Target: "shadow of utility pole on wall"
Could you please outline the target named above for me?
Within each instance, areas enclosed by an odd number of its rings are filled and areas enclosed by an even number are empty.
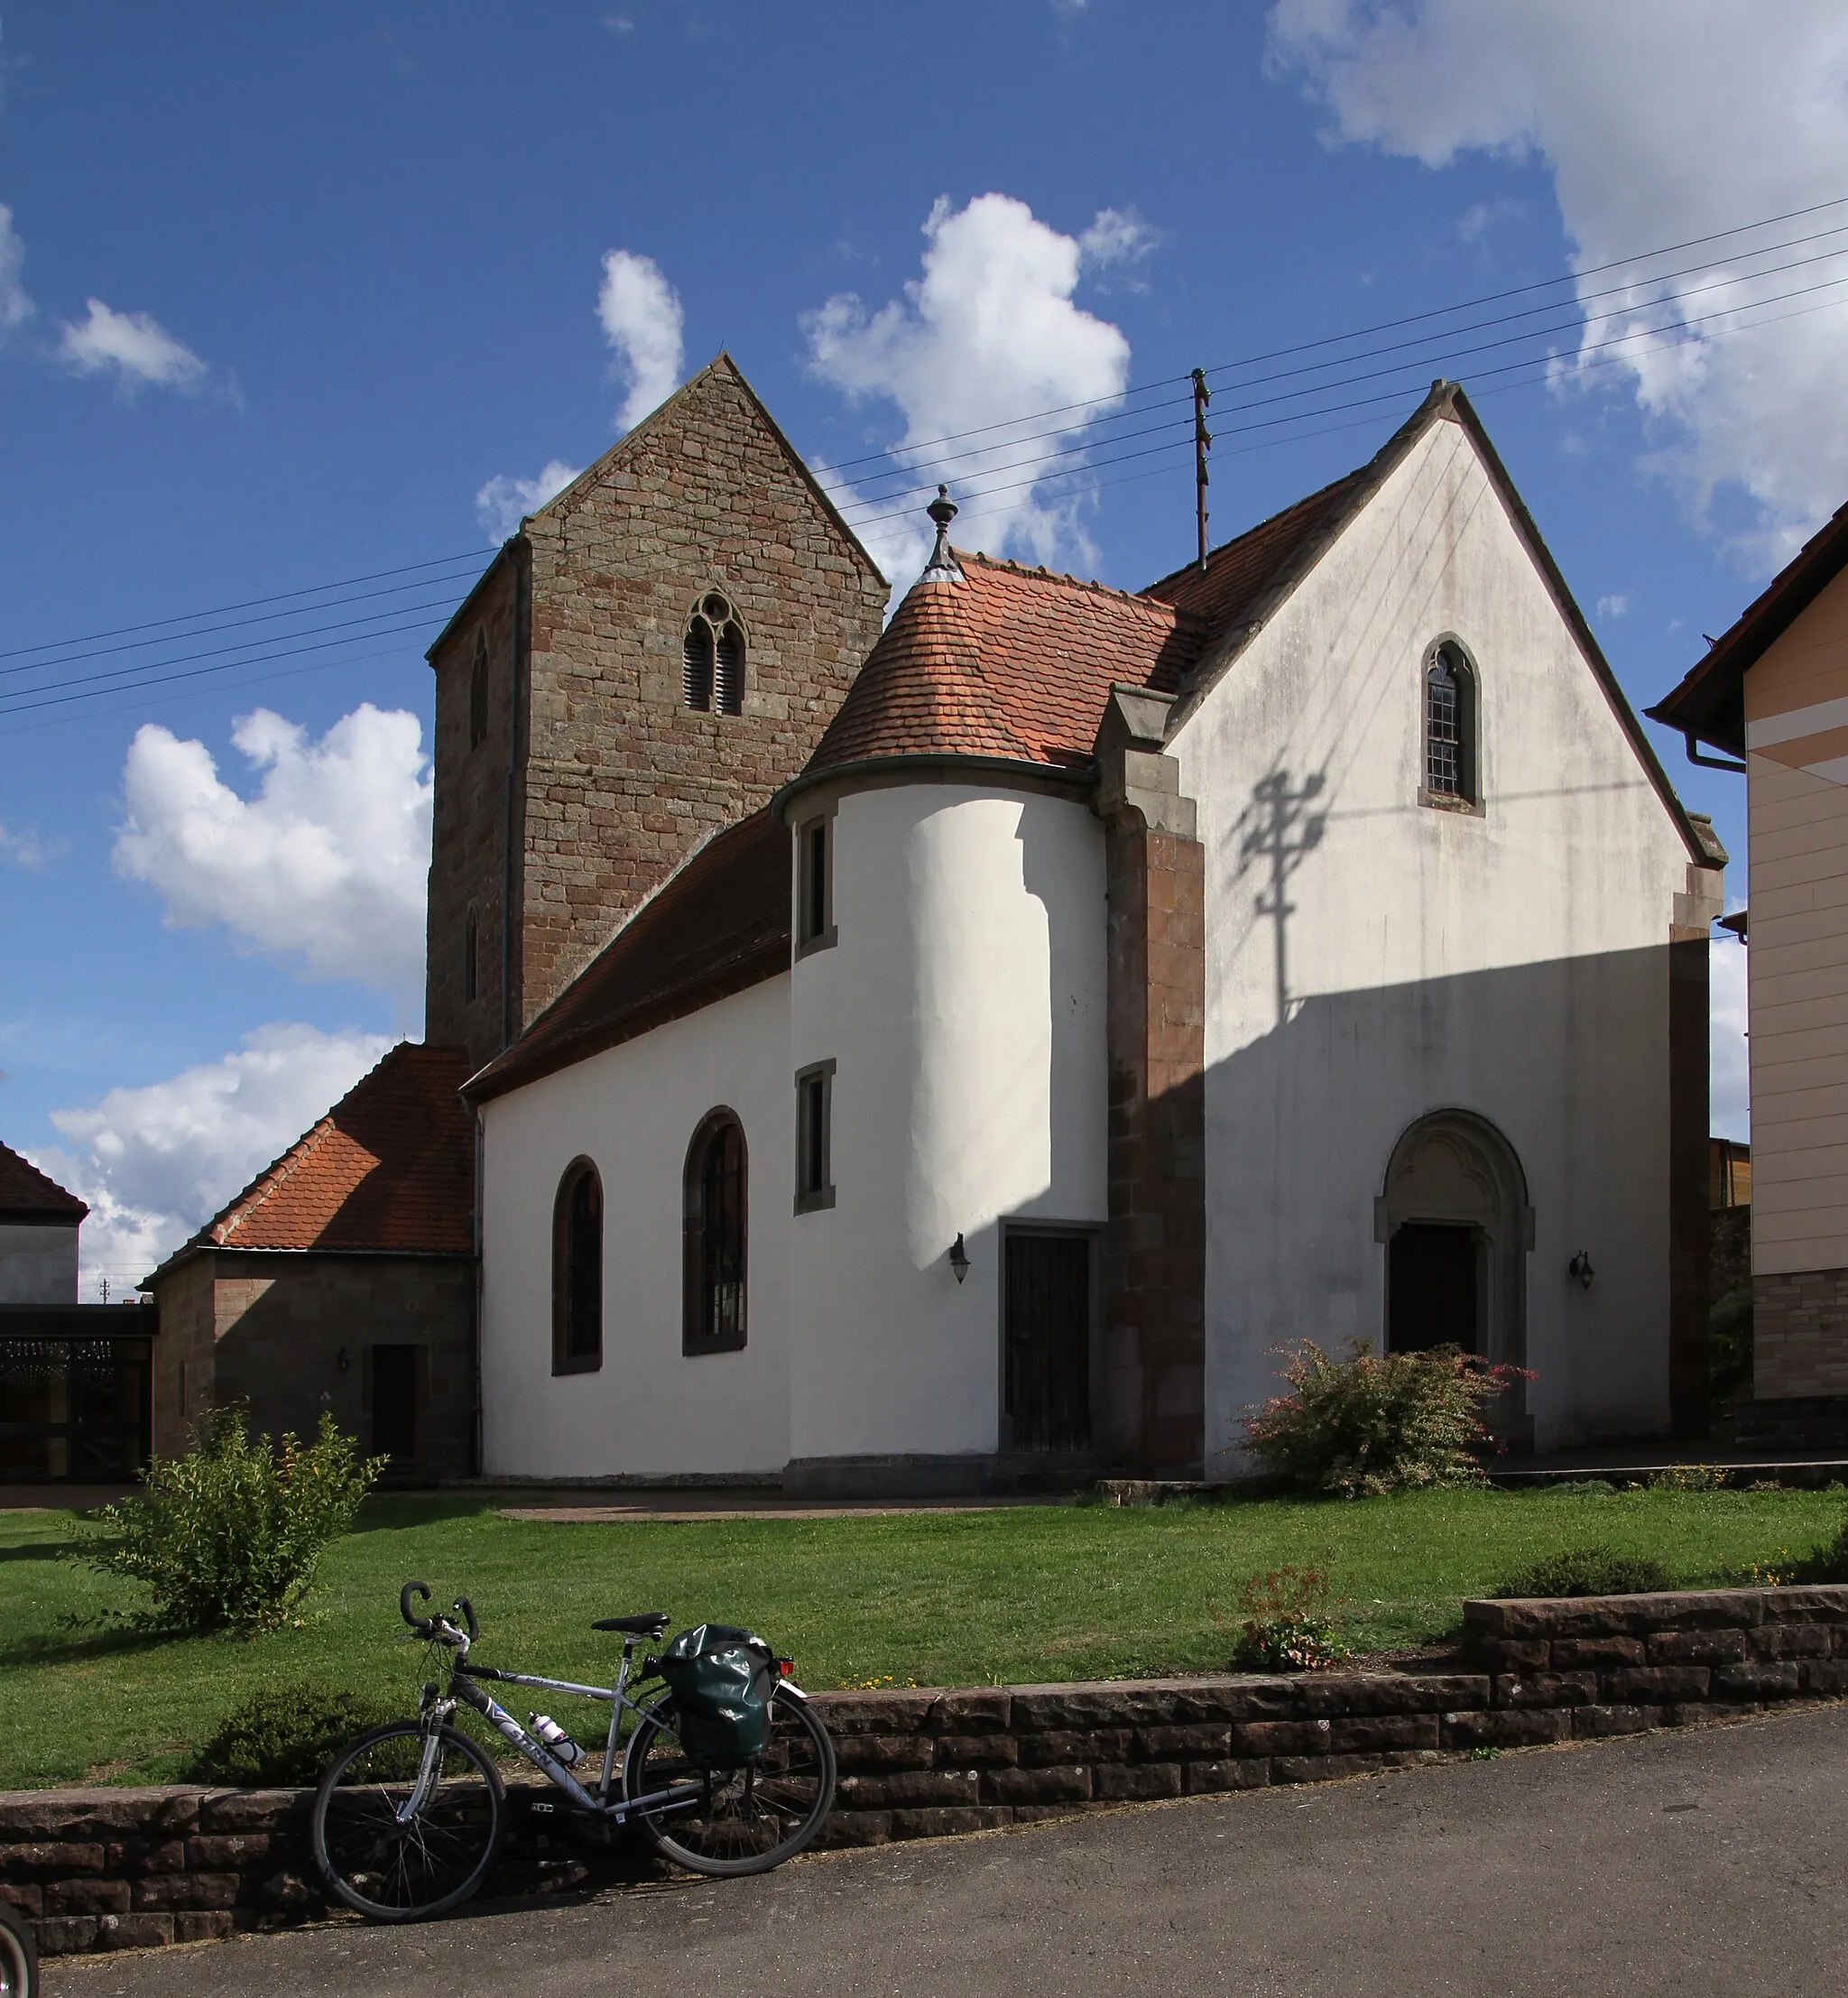
[[[1276,1015],[1280,1027],[1287,1022],[1289,997],[1287,941],[1288,920],[1297,910],[1287,895],[1288,879],[1321,841],[1327,817],[1327,809],[1309,809],[1325,790],[1325,773],[1310,772],[1293,789],[1288,771],[1279,770],[1267,774],[1253,788],[1252,798],[1234,830],[1239,843],[1239,877],[1252,872],[1269,879],[1253,902],[1257,914],[1270,919],[1273,928]]]

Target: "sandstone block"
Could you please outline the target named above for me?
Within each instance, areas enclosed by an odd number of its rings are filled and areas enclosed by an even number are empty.
[[[1124,1800],[1178,1797],[1184,1792],[1181,1765],[1170,1762],[1124,1765],[1100,1765],[1092,1771],[1092,1793],[1098,1800]]]

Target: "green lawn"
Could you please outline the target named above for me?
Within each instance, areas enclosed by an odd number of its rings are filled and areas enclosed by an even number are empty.
[[[0,1513],[0,1789],[69,1781],[171,1780],[196,1743],[254,1686],[305,1677],[393,1693],[413,1708],[422,1650],[396,1644],[398,1586],[411,1577],[429,1580],[441,1601],[467,1591],[483,1622],[482,1661],[594,1680],[614,1658],[614,1642],[587,1630],[592,1617],[642,1609],[670,1610],[678,1626],[708,1617],[754,1626],[797,1659],[799,1679],[812,1689],[884,1679],[926,1685],[1034,1682],[1217,1668],[1226,1661],[1236,1585],[1250,1574],[1289,1561],[1330,1570],[1349,1642],[1364,1651],[1418,1644],[1455,1627],[1459,1605],[1542,1553],[1590,1544],[1656,1554],[1687,1585],[1723,1583],[1748,1563],[1806,1553],[1837,1530],[1845,1506],[1839,1492],[1585,1494],[1454,1492],[1351,1503],[1268,1501],[1143,1510],[1083,1505],[806,1521],[555,1525],[504,1520],[490,1497],[411,1494],[369,1500],[357,1531],[332,1549],[302,1627],[261,1640],[146,1640],[69,1627],[111,1605],[132,1606],[125,1585],[69,1560],[70,1513]]]

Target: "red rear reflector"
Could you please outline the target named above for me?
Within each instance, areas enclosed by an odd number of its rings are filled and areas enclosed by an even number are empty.
[[[775,1662],[779,1677],[787,1678],[793,1675],[794,1662],[792,1659],[778,1658]]]

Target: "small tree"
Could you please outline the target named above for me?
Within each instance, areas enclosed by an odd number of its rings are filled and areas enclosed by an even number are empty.
[[[282,1624],[310,1588],[325,1546],[350,1530],[358,1506],[385,1459],[358,1460],[355,1445],[324,1412],[315,1439],[306,1447],[288,1433],[273,1449],[269,1436],[250,1437],[242,1412],[219,1411],[203,1445],[186,1455],[149,1463],[141,1494],[104,1508],[79,1530],[83,1560],[145,1586],[153,1596],[152,1613],[143,1620],[156,1627],[194,1632],[229,1628],[249,1635]]]
[[[1356,1338],[1346,1359],[1335,1358],[1313,1341],[1298,1342],[1283,1371],[1292,1391],[1245,1413],[1245,1446],[1264,1466],[1298,1488],[1353,1497],[1381,1494],[1390,1491],[1480,1482],[1483,1475],[1475,1452],[1492,1439],[1483,1413],[1518,1380],[1533,1377],[1523,1370],[1491,1364],[1454,1347],[1378,1356]]]

